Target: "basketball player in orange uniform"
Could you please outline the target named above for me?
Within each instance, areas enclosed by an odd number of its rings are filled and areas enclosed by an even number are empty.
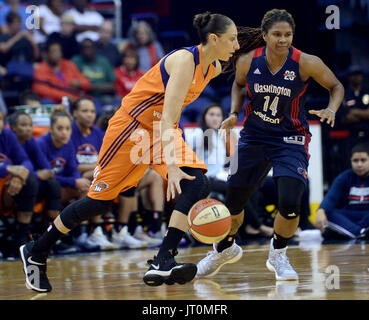
[[[46,274],[46,261],[49,251],[58,239],[83,221],[106,212],[112,200],[122,193],[137,185],[149,165],[164,178],[168,180],[167,201],[174,197],[177,191],[180,195],[169,223],[167,234],[158,253],[144,277],[145,284],[155,286],[163,284],[184,283],[192,280],[196,276],[197,268],[195,264],[177,264],[174,258],[180,241],[188,229],[187,214],[194,203],[208,195],[209,191],[205,164],[199,160],[189,146],[185,144],[178,126],[182,108],[196,99],[204,89],[210,80],[221,73],[221,66],[218,60],[227,61],[239,47],[237,36],[237,28],[231,19],[223,15],[206,13],[195,15],[193,23],[197,29],[201,41],[200,45],[175,50],[164,57],[138,81],[132,91],[122,101],[121,107],[109,122],[90,189],[86,197],[73,203],[64,209],[45,233],[38,239],[20,247],[20,254],[23,262],[27,288],[40,292],[51,291],[51,286]],[[36,280],[34,274],[40,274]],[[39,272],[35,273],[35,267]]]

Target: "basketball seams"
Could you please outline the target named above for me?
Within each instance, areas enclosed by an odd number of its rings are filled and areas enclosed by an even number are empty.
[[[189,230],[194,238],[198,241],[207,244],[211,244],[219,241],[226,237],[231,227],[231,216],[228,210],[222,202],[214,199],[208,198],[199,201],[193,205],[188,215]]]

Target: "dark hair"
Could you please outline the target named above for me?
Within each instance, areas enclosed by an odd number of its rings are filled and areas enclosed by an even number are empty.
[[[137,70],[139,65],[139,56],[137,50],[136,50],[132,48],[127,48],[129,49],[124,50],[121,57],[121,61],[123,62],[123,60],[126,56],[130,55],[135,57],[136,59],[136,64],[134,70]]]
[[[244,27],[240,26],[238,28],[238,40],[240,47],[240,49],[236,51],[229,61],[228,60],[225,64],[224,70],[228,70],[231,67],[234,71],[237,60],[240,56],[249,52],[257,48],[265,45],[263,37],[263,32],[267,33],[272,26],[277,22],[283,21],[289,23],[294,33],[295,31],[295,23],[292,15],[283,9],[273,9],[265,13],[262,20],[261,25],[259,28]]]
[[[14,12],[11,12],[7,14],[6,19],[7,24],[11,24],[12,23],[16,20],[18,19],[18,20],[22,21],[22,19],[20,15],[18,13]]]
[[[118,108],[112,108],[114,109],[107,112],[105,110],[96,121],[96,126],[100,128],[101,130],[106,131],[108,127],[109,121],[114,115]]]
[[[234,22],[228,17],[224,15],[220,14],[213,14],[208,11],[207,12],[195,15],[193,21],[193,26],[197,29],[198,35],[202,44],[206,44],[208,39],[208,34],[213,33],[219,36],[226,32],[227,27]]]
[[[37,101],[41,102],[40,101],[40,99],[38,95],[34,92],[30,90],[24,90],[20,95],[19,100],[21,105],[26,105],[28,100]]]
[[[18,111],[14,112],[6,118],[9,124],[10,128],[11,128],[15,127],[20,116],[25,115],[31,118],[29,114],[23,111]]]
[[[79,107],[80,102],[86,100],[91,101],[95,107],[95,111],[96,109],[96,108],[95,104],[93,100],[87,97],[83,96],[82,97],[77,99],[71,106],[71,112],[72,112],[78,109]]]
[[[369,144],[365,143],[360,143],[356,145],[352,148],[351,153],[351,157],[352,157],[354,153],[363,152],[367,153],[369,156]]]
[[[202,129],[203,133],[209,128],[206,122],[205,118],[207,113],[211,108],[216,107],[220,108],[222,112],[223,120],[225,116],[224,111],[221,106],[220,103],[213,102],[206,106],[206,107],[202,112],[201,118],[200,121],[200,128]],[[204,150],[212,149],[212,141],[211,136],[206,135],[206,137],[204,134],[204,142],[203,140],[204,146]]]
[[[50,126],[53,127],[58,118],[63,117],[67,117],[70,121],[72,124],[72,120],[73,121],[71,116],[67,111],[63,105],[57,105],[53,110],[50,117]]]
[[[89,42],[91,43],[93,47],[97,47],[96,46],[95,42],[91,39],[90,38],[86,38],[82,40],[80,44],[80,48],[82,48],[85,43]]]
[[[50,47],[56,44],[60,46],[61,50],[62,48],[62,47],[61,43],[56,40],[51,39],[47,41],[44,47],[44,48],[47,54],[49,51]]]

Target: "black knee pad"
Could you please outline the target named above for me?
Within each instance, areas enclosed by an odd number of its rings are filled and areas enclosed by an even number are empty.
[[[251,196],[254,192],[256,187],[255,186],[252,186],[248,187],[244,187],[240,188],[230,187],[227,190],[227,194],[225,204],[229,211],[230,211],[231,215],[238,215],[245,207]]]
[[[202,169],[194,168],[184,167],[180,169],[191,176],[195,176],[197,178],[194,180],[189,180],[185,179],[181,180],[180,185],[182,192],[176,204],[174,209],[184,214],[188,214],[192,206],[198,201],[205,198],[209,195],[210,191],[208,178],[207,178]]]
[[[281,177],[277,179],[278,195],[278,208],[281,215],[286,219],[291,220],[297,218],[300,214],[300,210],[301,206],[302,196],[305,190],[305,186],[303,182],[295,178],[289,177]]]
[[[27,179],[25,184],[22,188],[20,192],[14,197],[15,202],[19,211],[28,212],[33,212],[34,206],[36,202],[38,191],[38,181],[35,175],[31,173],[30,172]]]
[[[61,212],[60,217],[65,227],[71,230],[82,222],[91,218],[95,216],[103,214],[107,212],[113,200],[104,201],[106,200],[97,200],[87,197],[83,198],[74,202],[68,206]]]

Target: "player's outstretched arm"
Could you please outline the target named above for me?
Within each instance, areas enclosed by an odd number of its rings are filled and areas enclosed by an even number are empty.
[[[344,96],[344,88],[340,81],[336,77],[333,73],[324,63],[319,57],[302,53],[300,63],[300,74],[302,78],[306,78],[311,77],[316,81],[322,86],[328,90],[330,94],[330,99],[327,108],[320,110],[310,110],[309,113],[314,114],[320,117],[320,121],[323,122],[327,119],[327,124],[330,124],[333,128],[335,120],[335,115],[343,100]]]
[[[171,55],[166,59],[165,66],[166,70],[170,76],[165,91],[164,104],[161,122],[160,126],[161,130],[161,137],[164,156],[168,171],[167,201],[175,197],[175,192],[181,193],[180,182],[183,179],[193,180],[196,177],[191,177],[181,170],[179,168],[175,160],[175,149],[173,129],[175,123],[179,121],[181,113],[181,110],[192,81],[195,67],[193,56],[189,51],[181,50]]]

